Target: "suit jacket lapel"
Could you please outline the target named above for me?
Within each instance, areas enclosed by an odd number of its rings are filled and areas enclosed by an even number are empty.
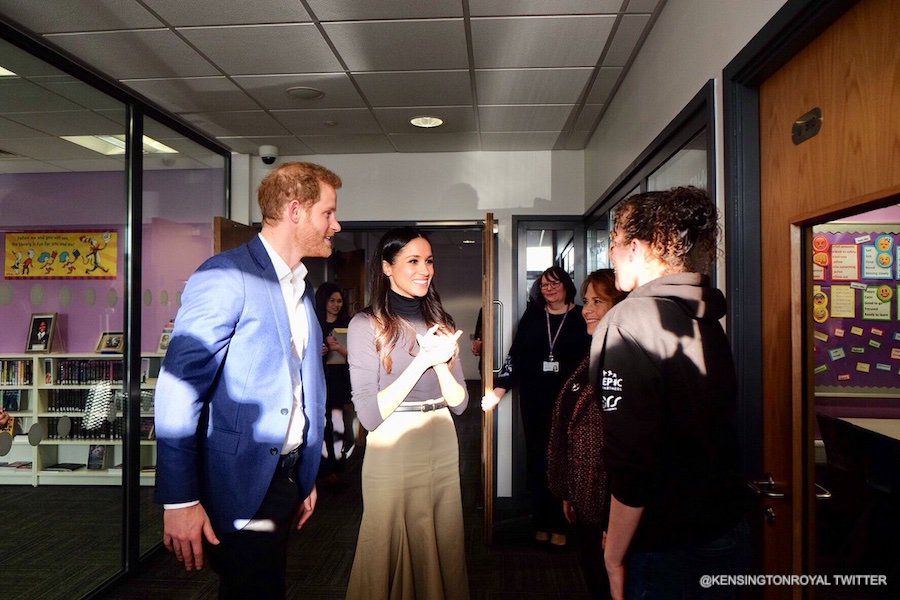
[[[275,320],[275,326],[283,351],[287,357],[292,356],[290,325],[281,286],[276,274],[274,266],[258,235],[247,243],[251,256],[260,268],[259,277],[264,286]]]

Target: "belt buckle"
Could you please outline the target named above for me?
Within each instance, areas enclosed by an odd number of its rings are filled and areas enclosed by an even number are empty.
[[[422,412],[428,412],[436,410],[435,405],[436,407],[435,403],[423,403],[422,408]]]

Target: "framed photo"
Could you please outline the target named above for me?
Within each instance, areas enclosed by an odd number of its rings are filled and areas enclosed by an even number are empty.
[[[123,332],[114,331],[112,332],[103,332],[101,335],[97,345],[96,352],[101,353],[122,353],[124,349],[124,336]]]
[[[161,334],[158,346],[158,353],[165,354],[168,348],[171,339],[172,333],[172,329],[166,327]]]
[[[52,344],[54,337],[57,318],[57,313],[43,313],[39,314],[32,314],[26,348],[26,352],[50,352],[52,348]]]

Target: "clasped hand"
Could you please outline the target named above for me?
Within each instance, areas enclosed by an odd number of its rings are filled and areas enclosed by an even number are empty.
[[[457,341],[462,334],[462,330],[458,330],[452,335],[448,334],[438,333],[439,325],[434,325],[423,335],[415,335],[419,345],[419,353],[417,358],[425,363],[429,367],[448,362],[455,355],[457,348]]]

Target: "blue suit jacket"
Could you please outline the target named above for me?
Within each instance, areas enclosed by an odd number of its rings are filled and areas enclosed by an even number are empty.
[[[273,264],[258,236],[241,247],[210,258],[188,280],[156,388],[155,401],[155,428],[157,439],[157,468],[155,498],[158,503],[179,503],[200,499],[218,534],[240,529],[257,511],[273,477],[287,433],[293,399],[291,369],[300,369],[306,420],[305,442],[295,475],[303,499],[313,487],[321,456],[324,421],[325,387],[321,356],[322,334],[315,313],[311,286],[307,286],[304,297],[309,335],[308,345],[302,362],[293,355],[288,314]]]

